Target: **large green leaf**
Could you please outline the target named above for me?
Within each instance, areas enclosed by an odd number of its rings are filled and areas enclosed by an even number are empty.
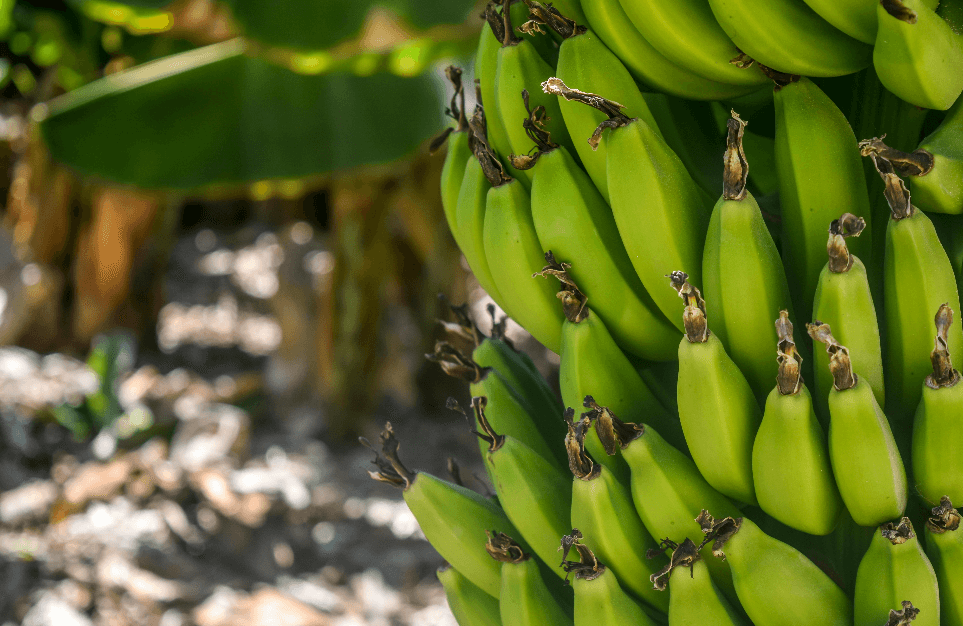
[[[235,40],[168,57],[88,84],[49,103],[39,128],[54,158],[84,173],[142,187],[183,189],[275,179],[297,178],[361,164],[385,162],[405,155],[442,126],[439,88],[431,76],[402,77],[383,72],[363,77],[344,71],[305,76],[244,53],[244,41]]]

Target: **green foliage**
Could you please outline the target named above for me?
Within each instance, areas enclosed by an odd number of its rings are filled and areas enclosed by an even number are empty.
[[[51,103],[40,128],[53,156],[85,173],[140,187],[189,189],[216,184],[232,184],[269,179],[295,178],[366,163],[386,162],[407,154],[441,126],[438,89],[430,76],[402,77],[382,72],[364,78],[343,70],[315,76],[297,74],[263,59],[246,55],[240,39],[176,55],[98,80]]]

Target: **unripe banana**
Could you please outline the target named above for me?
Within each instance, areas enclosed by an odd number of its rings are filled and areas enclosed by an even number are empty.
[[[570,274],[568,264],[559,264],[550,251],[546,256],[548,264],[539,274],[543,276],[555,276],[562,282],[562,288],[559,294],[566,317],[562,330],[559,378],[563,404],[568,407],[584,406],[594,410],[596,401],[626,420],[645,420],[663,429],[674,444],[684,446],[684,437],[677,420],[658,400],[613,339],[605,324],[590,306]],[[602,442],[595,432],[587,434],[588,451],[621,479],[627,478],[627,469],[612,442]]]
[[[674,63],[659,52],[633,26],[618,0],[581,0],[582,8],[591,27],[608,48],[619,57],[634,77],[653,90],[688,99],[701,100],[722,100],[747,94],[758,88],[758,85],[735,85],[709,80]]]
[[[499,528],[518,536],[517,532],[500,506],[494,501],[465,488],[440,479],[427,473],[410,471],[402,464],[398,455],[399,443],[395,437],[391,424],[387,423],[381,434],[381,454],[362,438],[361,442],[374,451],[377,471],[368,471],[372,478],[404,490],[403,497],[425,536],[439,554],[474,584],[488,594],[497,598],[501,588],[501,573],[499,565],[487,555],[483,542],[488,528]]]
[[[472,401],[477,430],[475,434],[488,445],[486,455],[495,489],[505,513],[519,531],[520,535],[545,564],[552,565],[558,550],[558,538],[566,533],[571,526],[570,521],[572,491],[569,476],[518,439],[496,433],[486,416],[484,397],[474,397]],[[556,568],[552,568],[560,576],[564,575]]]
[[[909,600],[920,611],[915,621],[916,626],[940,626],[940,601],[937,579],[934,569],[919,542],[909,518],[904,517],[897,523],[887,523],[880,526],[860,564],[857,575],[854,598],[855,614],[855,626],[874,626],[885,622],[890,610],[904,600]]]
[[[499,597],[499,607],[502,624],[517,626],[556,626],[572,623],[572,615],[557,600],[542,577],[539,565],[510,535],[496,531],[491,531],[485,547],[494,563],[501,565],[501,589]]]
[[[958,214],[963,213],[963,99],[958,98],[938,128],[920,142],[918,149],[914,154],[922,151],[931,156],[931,165],[910,179],[910,186],[914,201],[920,209],[932,212]]]
[[[834,480],[825,437],[814,412],[811,397],[803,382],[800,371],[801,358],[796,351],[792,335],[792,326],[786,311],[782,311],[776,325],[780,340],[777,348],[779,368],[776,386],[768,397],[763,418],[752,448],[752,472],[757,500],[764,511],[790,527],[815,535],[825,535],[833,531],[839,521],[842,503]]]
[[[756,496],[753,484],[753,445],[762,415],[749,383],[726,353],[722,344],[708,329],[704,303],[700,291],[687,282],[688,275],[683,272],[673,272],[670,277],[672,286],[685,302],[684,321],[686,333],[679,346],[679,375],[677,389],[679,416],[691,456],[705,480],[721,493],[740,502],[756,503]]]
[[[757,69],[732,62],[743,55],[713,16],[707,0],[678,0],[674,2],[661,2],[657,0],[621,0],[622,8],[633,24],[651,46],[671,61],[689,71],[714,81],[743,86],[760,86],[766,83],[764,75]]]
[[[932,509],[932,516],[927,520],[925,530],[926,552],[936,573],[939,586],[941,620],[945,626],[963,626],[963,532],[959,531],[961,516],[947,497],[940,500],[940,505]]]
[[[828,436],[829,453],[837,485],[842,499],[855,522],[864,526],[871,526],[902,515],[907,503],[907,482],[904,466],[887,418],[883,413],[869,385],[854,373],[848,349],[835,340],[828,325],[818,322],[806,325],[811,338],[825,344],[830,355],[830,367],[834,380],[834,386],[829,395],[830,426]]]
[[[755,626],[808,626],[851,625],[853,620],[853,606],[840,587],[816,565],[793,547],[777,540],[766,534],[748,518],[728,518],[715,520],[706,510],[698,517],[708,540],[713,540],[712,553],[729,564],[738,600]]]
[[[853,367],[872,389],[880,406],[885,406],[884,374],[877,316],[864,263],[850,252],[847,243],[862,233],[865,221],[849,212],[830,222],[827,248],[829,259],[821,271],[813,302],[813,317],[830,325],[839,342],[851,348]],[[824,425],[828,425],[828,399],[834,378],[829,370],[829,353],[815,350],[815,405]]]
[[[932,314],[944,301],[954,310],[960,310],[956,279],[948,257],[929,218],[911,204],[909,192],[888,161],[871,153],[877,168],[885,183],[885,194],[891,209],[891,217],[887,227],[884,274],[884,307],[886,318],[887,347],[886,376],[887,407],[898,441],[908,440],[911,428],[910,420],[920,401],[923,381],[930,370],[929,356],[932,332]],[[948,348],[951,354],[963,354],[963,332],[957,325],[948,332]]]
[[[820,77],[840,76],[856,72],[870,65],[872,48],[864,43],[850,37],[826,22],[801,0],[708,0],[714,14],[722,28],[740,50],[759,63],[784,73]]]
[[[567,574],[574,573],[573,587],[575,599],[574,612],[574,626],[587,626],[631,624],[642,626],[656,626],[656,622],[646,614],[642,607],[629,597],[621,587],[617,578],[603,563],[598,560],[589,547],[581,543],[582,535],[578,528],[573,528],[571,534],[562,537],[562,567]],[[568,561],[568,552],[574,548],[578,556],[578,561]]]
[[[661,139],[661,134],[644,98],[625,66],[598,38],[595,33],[560,14],[552,7],[546,7],[533,0],[529,0],[533,21],[547,26],[559,34],[563,39],[559,49],[559,58],[555,74],[559,80],[617,99],[626,109],[643,122]],[[563,94],[546,90],[543,82],[543,90],[558,96],[558,103],[568,131],[574,142],[574,147],[586,171],[605,200],[610,203],[606,173],[606,144],[591,145],[589,139],[601,122],[608,118],[605,113],[566,99]]]
[[[561,79],[552,77],[542,84],[543,90],[556,94],[570,105],[593,111],[604,119],[590,118],[596,124],[587,145],[605,150],[610,205],[623,243],[637,275],[663,314],[670,320],[678,320],[677,303],[672,293],[665,289],[664,276],[675,267],[700,267],[710,212],[701,190],[683,164],[654,127],[642,119],[630,119],[622,111],[623,105],[599,96],[568,87]],[[676,321],[676,328],[683,330],[682,322]],[[602,134],[605,129],[611,129],[607,136]]]
[[[554,252],[557,258],[573,263],[572,276],[592,302],[592,310],[599,315],[620,346],[633,354],[654,361],[673,361],[678,330],[661,313],[639,280],[625,251],[610,209],[585,173],[572,159],[566,149],[554,145],[539,123],[539,111],[535,109],[527,127],[537,139],[539,151],[526,159],[534,172],[531,198],[533,221],[543,248]]]
[[[851,241],[852,252],[863,259],[870,259],[872,226],[868,193],[859,154],[854,148],[856,137],[845,116],[826,94],[806,77],[775,88],[774,98],[776,118],[775,161],[778,174],[782,225],[782,257],[788,280],[794,287],[796,313],[802,319],[811,319],[811,306],[825,258],[822,247],[827,225],[842,213],[864,216],[866,237]]]
[[[726,348],[728,354],[745,375],[758,399],[767,396],[777,373],[777,365],[771,357],[772,347],[778,340],[772,320],[778,317],[780,309],[788,309],[792,314],[790,293],[783,266],[755,199],[745,188],[749,168],[742,147],[742,134],[745,124],[734,111],[728,122],[728,130],[723,193],[713,210],[707,235],[703,261],[703,282],[707,305],[707,317],[713,321],[713,330]]]
[[[649,582],[650,576],[659,571],[667,561],[663,558],[646,558],[648,551],[656,549],[658,545],[645,528],[634,507],[630,490],[617,479],[611,471],[595,462],[585,451],[585,434],[592,427],[590,418],[584,417],[576,424],[571,421],[574,411],[570,409],[567,416],[569,433],[566,439],[570,468],[574,475],[571,518],[572,525],[592,538],[592,544],[599,556],[616,574],[626,590],[663,613],[669,609],[669,594],[659,593]],[[576,582],[576,608],[578,604],[579,587]]]
[[[609,428],[612,436],[618,443],[631,472],[631,491],[636,509],[645,526],[654,537],[668,537],[702,539],[701,525],[695,521],[703,506],[712,506],[736,516],[739,510],[724,496],[711,487],[702,476],[693,462],[681,452],[667,443],[655,430],[643,424],[625,423],[613,416]],[[717,559],[706,560],[714,581],[730,600],[736,601],[727,564]],[[706,545],[702,556],[707,557],[710,549]]]
[[[873,63],[880,81],[888,90],[902,99],[919,107],[943,110],[950,108],[963,90],[963,34],[956,33],[946,21],[920,0],[887,0],[877,5],[878,28],[873,54]]]
[[[461,79],[462,69],[450,65],[445,71],[455,90],[446,112],[455,120],[456,126],[448,130],[432,143],[432,148],[437,149],[447,138],[448,148],[440,176],[442,206],[450,229],[453,233],[457,227],[456,211],[459,194],[468,160],[473,155],[469,143],[470,131],[468,126],[464,92]]]
[[[652,576],[652,581],[658,590],[670,587],[668,618],[671,626],[704,626],[708,624],[715,626],[748,626],[747,622],[722,594],[712,580],[705,562],[699,554],[699,547],[690,539],[686,538],[680,545],[665,539],[662,543],[673,550],[669,564],[660,572]]]
[[[501,299],[500,303],[506,310],[510,310],[514,319],[551,351],[560,351],[560,338],[563,319],[551,284],[541,281],[533,283],[530,276],[542,266],[543,252],[532,219],[529,191],[516,179],[508,179],[492,187],[488,193],[483,230],[483,245],[487,262]]]
[[[522,124],[529,119],[528,100],[522,98],[523,92],[531,94],[531,108],[542,107],[545,113],[544,122],[553,139],[564,146],[574,155],[574,147],[564,123],[557,99],[540,91],[537,86],[546,78],[555,74],[554,67],[545,62],[538,54],[532,44],[516,35],[509,18],[505,20],[505,37],[498,52],[498,61],[495,79],[495,93],[501,118],[506,127],[511,154],[526,154],[531,147],[531,140]],[[515,174],[530,184],[532,180],[532,171],[520,170]]]
[[[864,43],[875,44],[878,25],[876,10],[877,2],[870,0],[805,0],[808,5],[825,20],[848,35]],[[924,0],[924,5],[936,10],[939,0]]]
[[[449,608],[460,626],[502,626],[500,618],[498,599],[483,591],[447,563],[446,563],[435,572],[445,591]]]
[[[505,174],[500,163],[485,141],[485,116],[481,107],[476,107],[476,111],[469,122],[471,136],[468,141],[474,157],[468,160],[460,190],[455,212],[455,226],[452,230],[456,243],[468,262],[469,266],[482,288],[498,303],[504,300],[497,289],[485,255],[483,242],[484,222],[488,192],[492,185],[491,180],[501,180]]]
[[[446,342],[438,341],[435,346],[435,351],[427,356],[428,360],[437,362],[446,373],[469,383],[469,390],[472,396],[485,397],[491,422],[500,431],[523,443],[560,470],[567,467],[567,456],[562,445],[565,429],[561,416],[555,413],[539,414],[520,392],[516,391],[498,371],[490,367],[484,368]],[[461,410],[453,399],[448,399],[449,409]],[[479,442],[483,459],[487,458],[485,453],[487,449],[485,442]],[[558,435],[545,437],[543,432],[551,436],[554,430]]]
[[[938,503],[943,496],[952,500],[963,501],[963,425],[963,386],[960,373],[953,367],[947,347],[947,334],[952,322],[953,311],[944,303],[936,314],[935,322],[937,327],[935,347],[931,354],[933,371],[925,380],[920,404],[915,415],[913,427],[912,456],[913,475],[917,491],[930,503]]]

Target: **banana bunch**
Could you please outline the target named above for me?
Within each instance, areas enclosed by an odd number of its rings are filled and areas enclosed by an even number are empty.
[[[389,424],[382,434],[371,477],[398,487],[429,540],[447,562],[438,574],[461,626],[644,624],[798,626],[963,625],[963,536],[957,507],[963,500],[963,379],[953,364],[963,358],[963,327],[958,320],[963,267],[963,0],[494,0],[487,5],[474,65],[477,87],[473,111],[468,111],[461,69],[449,68],[452,125],[433,146],[449,143],[440,183],[446,220],[476,279],[499,307],[560,358],[557,387],[504,337],[505,319],[489,307],[493,331],[486,337],[463,306],[454,308],[429,359],[468,385],[469,402],[448,402],[470,422],[492,489],[477,494],[461,483],[411,471],[399,460],[399,441]]]

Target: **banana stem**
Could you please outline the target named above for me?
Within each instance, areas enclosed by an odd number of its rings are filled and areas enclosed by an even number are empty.
[[[450,376],[464,380],[471,384],[484,380],[491,368],[483,368],[446,341],[437,341],[433,353],[424,355],[427,360],[438,363],[444,372]]]
[[[705,303],[700,291],[687,282],[688,275],[681,271],[675,271],[668,275],[671,285],[685,302],[683,317],[686,339],[691,343],[705,343],[708,339],[710,332],[707,325]]]
[[[562,80],[556,77],[550,77],[540,85],[544,93],[560,96],[568,101],[576,101],[594,108],[609,117],[600,123],[588,141],[593,150],[597,150],[604,129],[616,129],[631,123],[636,118],[630,118],[622,112],[624,105],[595,94],[568,87]]]
[[[567,573],[575,573],[575,578],[588,581],[596,579],[605,572],[606,566],[602,564],[588,547],[580,543],[583,534],[577,529],[572,529],[571,534],[562,537],[561,546],[563,553],[561,568]],[[574,548],[579,556],[579,561],[567,561],[568,553]],[[566,583],[569,578],[566,576]]]
[[[955,531],[959,528],[961,521],[961,515],[954,507],[948,496],[942,496],[940,500],[940,504],[932,509],[932,516],[926,522],[927,527],[932,533],[939,534]]]
[[[538,31],[538,25],[544,25],[556,32],[563,40],[586,33],[588,28],[579,25],[573,20],[564,16],[552,5],[545,6],[535,0],[525,0],[529,8],[529,15],[531,19],[520,27],[525,33],[533,29]]]
[[[861,155],[865,157],[871,154],[875,154],[889,161],[900,176],[923,176],[931,171],[935,162],[933,154],[923,149],[917,149],[912,152],[905,152],[889,146],[882,141],[886,135],[860,141],[858,145]]]
[[[565,439],[565,444],[568,455],[570,469],[577,479],[588,481],[598,478],[601,474],[602,466],[596,463],[586,451],[584,445],[584,438],[586,433],[591,426],[591,419],[587,414],[583,414],[577,424],[574,421],[575,410],[569,406],[563,416],[568,428],[568,432]]]
[[[532,169],[540,156],[559,147],[560,146],[551,140],[550,133],[546,127],[544,121],[546,117],[545,107],[541,105],[537,106],[534,110],[530,108],[530,93],[524,89],[521,94],[528,116],[522,123],[527,135],[535,144],[534,153],[520,155],[510,154],[509,158],[514,168],[521,170]]]
[[[644,431],[644,425],[640,424],[623,422],[607,407],[600,406],[591,395],[584,397],[583,406],[591,410],[583,415],[583,418],[587,417],[595,423],[596,431],[607,454],[611,456],[621,449],[625,449],[631,442],[643,435]]]
[[[947,303],[943,303],[936,314],[935,321],[937,330],[934,349],[931,353],[931,360],[933,367],[933,373],[927,376],[925,383],[929,388],[936,389],[955,386],[960,380],[961,374],[953,368],[947,345],[947,333],[953,319],[953,312]]]
[[[853,371],[848,349],[837,342],[833,336],[829,325],[817,320],[813,323],[807,325],[807,332],[814,341],[818,341],[826,345],[826,349],[830,356],[829,367],[834,379],[834,386],[839,392],[856,386],[858,378]]]
[[[731,116],[727,122],[727,147],[724,157],[723,190],[723,199],[741,201],[747,196],[746,185],[748,173],[748,166],[743,147],[743,134],[747,122],[743,121],[735,111],[731,109]]]
[[[489,452],[494,452],[500,449],[505,443],[506,437],[496,433],[487,418],[484,411],[487,402],[487,398],[483,396],[476,396],[471,399],[472,408],[475,416],[475,421],[483,431],[480,432],[473,429],[472,432],[481,439],[489,444]]]
[[[870,156],[878,173],[884,181],[884,195],[890,208],[891,218],[898,221],[912,216],[916,211],[911,202],[910,193],[904,182],[896,173],[891,162],[872,152]]]
[[[510,5],[515,0],[504,0],[502,7],[502,24],[503,29],[501,42],[503,47],[513,46],[518,44],[522,40],[514,32],[511,19]]]
[[[695,521],[700,524],[703,532],[706,535],[702,545],[706,545],[709,541],[713,541],[712,551],[714,556],[721,558],[725,557],[723,549],[725,544],[732,536],[738,532],[741,527],[743,519],[742,517],[737,518],[727,517],[716,521],[707,510],[703,509]]]
[[[533,277],[540,277],[555,276],[561,283],[561,289],[556,295],[562,302],[564,315],[569,322],[578,324],[588,318],[587,298],[579,289],[567,271],[571,264],[567,263],[560,263],[556,260],[551,250],[545,253],[546,265],[540,272],[534,273]]]
[[[793,339],[793,327],[787,310],[781,310],[779,316],[775,323],[778,337],[777,352],[777,359],[779,366],[777,377],[777,387],[781,395],[794,395],[799,392],[803,384],[800,367],[803,359],[796,349],[796,345]]]
[[[498,561],[517,564],[529,560],[532,556],[525,552],[519,544],[509,536],[499,531],[493,531],[485,530],[488,537],[485,547],[490,556]]]
[[[852,267],[854,262],[845,240],[850,237],[858,237],[866,227],[865,220],[850,213],[844,213],[841,217],[831,222],[829,230],[829,239],[827,245],[829,260],[828,264],[830,272],[837,273],[847,273]]]
[[[888,620],[884,626],[908,626],[918,615],[920,610],[915,608],[910,600],[901,602],[903,608],[900,610],[891,609],[889,615]]]
[[[493,187],[497,187],[513,180],[505,171],[503,166],[497,155],[487,142],[487,123],[483,106],[476,106],[474,113],[468,122],[468,126],[470,130],[469,147],[475,157],[478,161],[486,178]]]
[[[680,545],[666,538],[660,544],[661,550],[649,550],[646,556],[650,558],[670,547],[673,551],[668,564],[661,570],[651,575],[650,580],[657,590],[664,591],[668,584],[671,572],[678,567],[687,567],[691,570],[696,562],[701,558],[699,552],[701,546],[697,546],[691,539],[687,538]]]
[[[382,448],[380,453],[365,437],[359,437],[359,441],[375,453],[375,458],[372,462],[378,469],[374,471],[369,471],[369,476],[374,479],[407,490],[416,478],[417,472],[410,471],[402,463],[398,455],[399,443],[395,437],[391,423],[387,421],[380,435],[380,440]]]
[[[915,24],[917,21],[917,15],[915,11],[905,6],[901,0],[881,0],[880,4],[887,13],[895,18],[910,24]]]
[[[881,536],[889,541],[894,545],[900,545],[912,539],[916,536],[911,522],[908,517],[902,517],[897,523],[887,522],[880,527]]]

